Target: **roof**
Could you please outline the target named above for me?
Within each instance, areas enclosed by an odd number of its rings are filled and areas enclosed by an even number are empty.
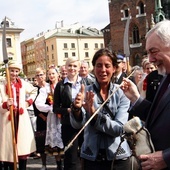
[[[80,37],[99,37],[99,38],[103,37],[103,33],[101,31],[94,28],[89,28],[91,27],[85,28],[86,27],[82,27],[78,28],[74,28],[64,29],[65,28],[56,29],[56,32],[47,38],[50,38],[56,36],[62,36],[75,37],[79,36]]]

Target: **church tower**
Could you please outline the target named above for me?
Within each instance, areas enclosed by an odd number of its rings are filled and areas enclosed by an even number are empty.
[[[155,22],[157,23],[165,19],[165,14],[162,9],[163,9],[161,2],[161,0],[155,0]]]

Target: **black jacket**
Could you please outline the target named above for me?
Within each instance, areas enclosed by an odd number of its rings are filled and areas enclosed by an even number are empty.
[[[152,102],[154,98],[158,88],[160,84],[163,77],[162,75],[159,75],[157,70],[156,70],[154,71],[153,71],[149,74],[147,75],[146,79],[147,85],[146,94],[146,98],[147,100]]]
[[[61,114],[61,118],[62,124],[65,124],[70,125],[70,121],[69,114],[67,110],[67,109],[71,107],[70,106],[72,102],[72,84],[70,83],[65,83],[64,85],[64,80],[60,80],[62,81],[58,82],[55,88],[54,93],[54,97],[53,112],[56,114]],[[81,83],[82,84],[86,84],[86,83],[82,78]]]

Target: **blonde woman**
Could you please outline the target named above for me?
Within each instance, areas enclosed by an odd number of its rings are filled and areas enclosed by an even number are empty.
[[[142,98],[145,98],[146,97],[147,83],[147,75],[148,75],[155,70],[156,70],[156,65],[155,67],[154,63],[151,63],[148,58],[144,58],[141,65],[142,65],[143,71],[144,73],[141,80],[137,83],[137,86],[140,94]]]
[[[69,115],[70,113],[70,107],[80,89],[82,82],[83,84],[82,79],[79,75],[80,65],[80,61],[75,57],[71,57],[66,60],[66,65],[65,63],[67,73],[67,77],[58,83],[55,89],[54,94],[54,99],[53,112],[57,114],[57,115],[61,115],[62,128],[62,137],[64,145],[65,147],[69,142],[75,135],[78,131],[71,126],[70,121]],[[71,148],[66,152],[65,151],[64,164],[64,170],[77,170],[77,164],[78,158],[77,154],[78,144],[78,140],[76,140]]]

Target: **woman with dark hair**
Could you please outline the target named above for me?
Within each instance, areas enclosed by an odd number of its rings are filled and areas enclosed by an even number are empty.
[[[121,141],[120,136],[123,132],[123,124],[127,122],[128,118],[128,114],[127,111],[129,107],[130,102],[126,97],[121,89],[117,89],[118,85],[112,83],[111,78],[116,69],[116,55],[112,53],[107,49],[101,49],[95,53],[92,62],[94,68],[94,72],[96,79],[93,85],[89,85],[85,89],[83,85],[82,85],[81,89],[72,104],[70,117],[71,119],[71,123],[74,128],[81,128],[86,122],[95,112],[107,98],[111,95],[113,91],[116,91],[110,98],[106,104],[102,107],[98,113],[87,126],[84,130],[84,141],[82,145],[80,157],[84,159],[84,170],[110,170],[112,166],[112,161],[114,160],[113,170],[130,170],[129,158],[131,154],[130,149],[126,141],[122,143],[118,151],[117,150],[119,145]]]

